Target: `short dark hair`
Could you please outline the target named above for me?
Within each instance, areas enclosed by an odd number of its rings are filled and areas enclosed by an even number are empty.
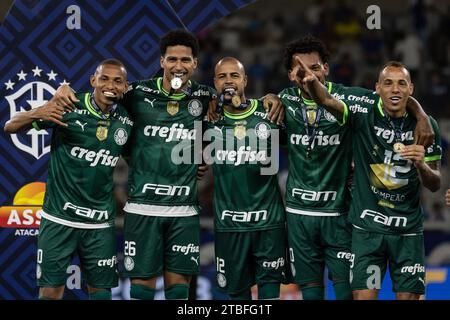
[[[397,61],[392,60],[387,62],[382,66],[382,67],[379,72],[379,77],[385,68],[389,67],[400,68],[404,68],[407,72],[408,78],[409,76],[410,81],[412,81],[410,73],[408,69],[405,64],[401,63],[403,62]]]
[[[396,61],[392,60],[387,62],[386,62],[381,69],[381,71],[388,67],[392,67],[403,68],[407,69],[406,65],[399,61]]]
[[[284,55],[283,62],[285,67],[288,71],[292,69],[292,59],[295,54],[300,53],[310,53],[317,52],[319,55],[323,63],[327,63],[330,55],[324,43],[320,40],[310,35],[308,35],[296,40],[291,42],[285,47],[284,51]]]
[[[127,72],[126,68],[123,63],[119,60],[114,58],[109,58],[104,60],[99,63],[95,70],[95,73],[97,73],[97,70],[101,67],[105,65],[110,65],[117,66],[123,69],[124,73],[125,73],[125,77],[127,77]]]
[[[183,29],[176,29],[170,31],[160,38],[160,43],[159,43],[161,55],[164,56],[168,47],[171,46],[181,45],[182,46],[190,47],[194,58],[198,56],[199,49],[199,45],[198,40],[193,34]]]
[[[104,60],[99,63],[98,68],[99,66],[108,65],[113,65],[121,67],[125,69],[126,71],[126,69],[124,65],[120,60],[113,58],[109,58]]]

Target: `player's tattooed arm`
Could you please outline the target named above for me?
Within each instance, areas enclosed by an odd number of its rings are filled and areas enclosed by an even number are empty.
[[[447,189],[445,196],[446,205],[450,207],[450,189]]]
[[[434,143],[435,136],[429,117],[424,111],[419,102],[414,98],[410,96],[407,102],[407,111],[413,115],[416,118],[417,122],[414,134],[414,143],[417,144],[422,145],[425,147],[427,147]]]
[[[66,85],[61,85],[57,90],[54,95],[51,101],[55,102],[58,105],[66,107],[71,108],[73,109],[75,106],[74,102],[79,102],[79,101],[75,95],[75,92],[70,86]]]
[[[33,121],[50,121],[55,123],[61,126],[69,126],[61,121],[66,110],[63,106],[60,106],[53,102],[50,101],[40,107],[29,110],[29,111],[17,113],[14,117],[5,124],[4,131],[8,133],[15,133],[26,130],[31,129]]]
[[[422,185],[433,192],[439,191],[441,182],[440,165],[440,161],[435,161],[426,163],[424,160],[425,158],[425,149],[423,145],[415,144],[404,146],[401,152],[402,156],[405,160],[410,160],[416,168],[418,172]]]
[[[345,104],[339,100],[330,95],[325,87],[314,74],[303,62],[299,57],[294,57],[299,63],[291,70],[290,78],[302,83],[304,88],[317,104],[324,106],[338,121],[342,123],[345,111]]]

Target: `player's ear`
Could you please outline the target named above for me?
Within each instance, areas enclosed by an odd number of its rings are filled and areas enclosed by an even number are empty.
[[[244,83],[244,88],[246,88],[247,84],[247,83],[248,78],[246,74],[244,77],[244,81],[243,79]]]
[[[376,90],[376,92],[379,96],[380,94],[380,85],[377,81],[376,83],[375,88]]]
[[[295,80],[295,76],[292,71],[294,70],[290,69],[288,71],[288,77],[290,81],[295,82],[296,78]]]
[[[95,75],[91,75],[90,78],[90,83],[92,87],[95,87]]]
[[[409,94],[412,95],[414,91],[414,84],[412,83],[410,83],[409,88]]]
[[[160,58],[160,67],[163,68],[163,64],[164,58],[162,55]]]
[[[194,65],[193,69],[196,69],[197,68],[198,60],[199,59],[195,58],[193,60]]]
[[[329,74],[329,67],[328,63],[324,63],[323,68],[324,70],[324,74],[326,78]]]

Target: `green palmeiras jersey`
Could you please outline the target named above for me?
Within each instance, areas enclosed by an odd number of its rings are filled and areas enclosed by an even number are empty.
[[[224,117],[216,123],[209,123],[209,129],[205,135],[205,140],[213,141],[205,149],[205,156],[211,155],[213,160],[214,191],[213,204],[215,216],[215,231],[220,232],[240,232],[262,230],[284,227],[285,219],[284,209],[277,179],[278,165],[278,149],[279,137],[277,126],[267,121],[267,115],[260,101],[250,99],[250,104],[245,112],[238,114],[224,112]]]
[[[418,172],[410,160],[403,159],[401,155],[394,150],[394,144],[399,141],[406,145],[413,144],[414,140],[413,134],[416,126],[416,119],[407,113],[402,118],[390,119],[382,107],[381,99],[375,94],[362,101],[346,101],[349,111],[349,121],[354,132],[353,139],[355,168],[353,182],[353,197],[351,205],[349,218],[355,227],[384,234],[413,234],[423,232],[423,215],[420,203],[420,182]],[[435,143],[425,150],[425,162],[440,161],[441,153],[439,129],[435,120],[430,118],[435,135]]]
[[[81,228],[102,228],[114,225],[115,211],[115,202],[113,196],[113,170],[130,135],[133,124],[126,110],[122,105],[118,104],[107,114],[103,114],[96,105],[90,93],[77,93],[77,97],[80,101],[75,104],[76,108],[71,112],[64,113],[62,121],[69,127],[60,126],[52,122],[42,121],[33,121],[33,127],[38,130],[46,128],[53,128],[51,144],[51,156],[43,208],[45,218],[61,224]]]
[[[196,175],[198,164],[202,163],[201,157],[202,147],[202,121],[206,113],[209,102],[212,98],[212,89],[190,80],[188,92],[177,94],[171,94],[164,89],[162,83],[163,78],[154,78],[149,80],[139,81],[133,83],[130,90],[126,93],[123,101],[135,123],[131,137],[130,145],[129,174],[129,198],[125,210],[129,212],[153,215],[171,215],[170,212],[163,213],[154,206],[194,206],[198,205],[197,194],[197,180]],[[176,212],[176,216],[191,215],[189,208],[184,212]]]
[[[339,123],[335,117],[321,106],[317,106],[314,101],[302,98],[300,89],[296,87],[283,89],[279,96],[285,108],[285,122],[286,126],[289,164],[289,171],[286,189],[286,210],[291,213],[318,216],[335,216],[347,213],[350,196],[347,183],[351,168],[352,153],[351,146],[351,129],[345,122]],[[328,91],[332,94],[343,96],[358,95],[364,92],[356,88],[349,88],[329,82],[326,84]]]

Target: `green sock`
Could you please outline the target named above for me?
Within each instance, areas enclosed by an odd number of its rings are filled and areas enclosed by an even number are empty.
[[[187,300],[189,295],[189,285],[187,284],[177,284],[165,289],[165,299],[168,300]]]
[[[302,287],[301,290],[303,298],[303,300],[324,300],[324,288],[321,286],[305,286],[307,287]]]
[[[233,300],[252,300],[251,290],[249,289],[247,289],[235,294],[229,294],[230,299]]]
[[[104,290],[96,291],[92,293],[89,293],[89,300],[112,300],[112,294],[110,290],[106,289]]]
[[[147,286],[138,284],[133,284],[132,282],[130,289],[130,296],[131,300],[154,300],[155,291],[156,290],[152,288]]]
[[[264,283],[266,284],[259,285],[258,288],[258,299],[260,300],[275,299],[279,299],[280,295],[280,283]]]
[[[341,282],[334,283],[334,290],[336,298],[336,300],[353,300],[352,289],[351,291],[350,283],[347,281],[339,281]]]

